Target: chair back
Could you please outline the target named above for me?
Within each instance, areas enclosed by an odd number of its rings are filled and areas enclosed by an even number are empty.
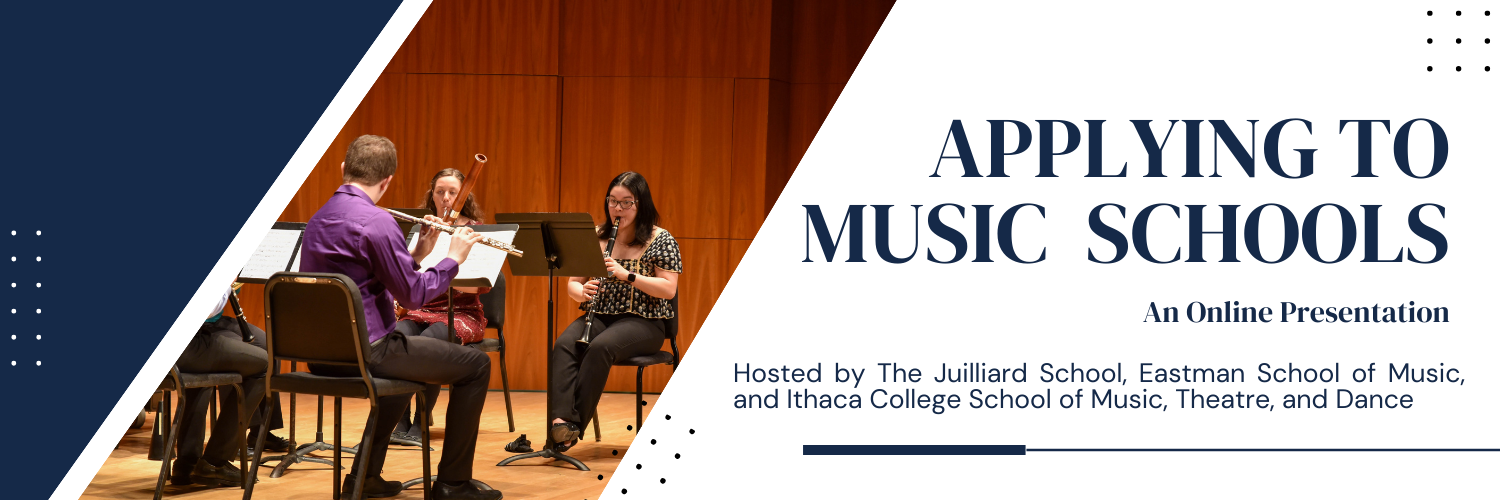
[[[158,387],[157,391],[174,391],[183,386],[180,372],[177,366],[174,364],[164,378],[163,382]]]
[[[503,330],[505,315],[506,279],[502,272],[496,279],[491,291],[480,295],[480,300],[483,310],[483,314],[489,326],[497,329],[502,345],[504,344]]]
[[[679,306],[679,300],[683,288],[679,285],[676,292],[671,300],[672,309],[674,313],[672,317],[666,320],[664,327],[665,333],[670,345],[672,357],[671,366],[674,372],[676,368],[680,363],[680,355],[676,341],[679,330],[679,320],[681,313]]]
[[[681,312],[679,305],[679,298],[681,294],[681,286],[679,286],[676,293],[670,301],[671,307],[674,313],[672,317],[665,320],[664,329],[667,338],[675,341],[679,328],[679,319]]]
[[[272,275],[265,288],[265,325],[267,349],[273,373],[279,373],[280,360],[305,362],[328,365],[344,365],[357,367],[362,374],[367,374],[365,364],[370,348],[361,294],[351,279],[344,275],[335,273],[280,272]]]

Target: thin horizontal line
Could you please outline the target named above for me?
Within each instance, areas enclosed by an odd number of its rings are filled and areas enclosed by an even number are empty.
[[[867,456],[914,455],[1025,455],[1026,450],[1024,445],[803,445],[803,455],[863,455]]]
[[[438,75],[461,76],[500,76],[533,77],[560,78],[560,75],[552,74],[537,74],[515,73],[471,73],[449,72],[386,72],[382,74],[420,75]]]
[[[1500,449],[1480,448],[1027,448],[1026,452],[1500,452]]]
[[[1500,452],[1500,448],[1028,448],[1023,445],[803,445],[803,455],[879,456],[918,455],[938,456],[947,455],[980,455],[1005,456],[1024,455],[1035,452],[1151,452],[1280,452],[1284,453],[1309,452],[1346,452],[1350,453],[1369,452],[1383,453],[1404,452]]]

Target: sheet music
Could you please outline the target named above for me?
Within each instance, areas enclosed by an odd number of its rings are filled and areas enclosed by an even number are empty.
[[[476,243],[472,248],[466,260],[459,267],[459,272],[455,279],[471,279],[484,278],[494,282],[500,274],[505,259],[509,254],[499,249]],[[422,273],[447,257],[451,234],[439,233],[437,242],[432,252],[420,264]],[[508,244],[513,242],[517,231],[509,230],[507,231],[486,231],[478,233],[491,238]],[[418,239],[412,237],[408,249],[414,249]]]
[[[297,251],[297,244],[302,231],[296,230],[272,229],[256,249],[247,263],[239,274],[240,278],[261,279],[269,279],[273,273],[285,271],[289,263],[301,253]]]

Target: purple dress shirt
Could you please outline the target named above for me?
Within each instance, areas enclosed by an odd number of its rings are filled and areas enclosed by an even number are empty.
[[[404,235],[391,215],[375,205],[363,191],[351,185],[343,185],[308,222],[303,239],[300,270],[306,272],[341,273],[352,279],[361,291],[370,341],[375,342],[387,336],[394,328],[395,319],[393,298],[409,309],[416,309],[446,292],[459,266],[453,259],[445,258],[427,272],[417,273],[418,266],[409,253]]]

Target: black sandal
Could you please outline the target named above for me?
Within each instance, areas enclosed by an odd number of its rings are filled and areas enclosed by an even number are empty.
[[[524,433],[514,441],[509,443],[504,447],[505,451],[513,453],[529,453],[534,451],[531,447],[531,442],[526,439],[526,435]]]
[[[554,423],[550,429],[550,434],[551,440],[555,443],[561,443],[575,440],[583,433],[578,425],[571,422]]]

